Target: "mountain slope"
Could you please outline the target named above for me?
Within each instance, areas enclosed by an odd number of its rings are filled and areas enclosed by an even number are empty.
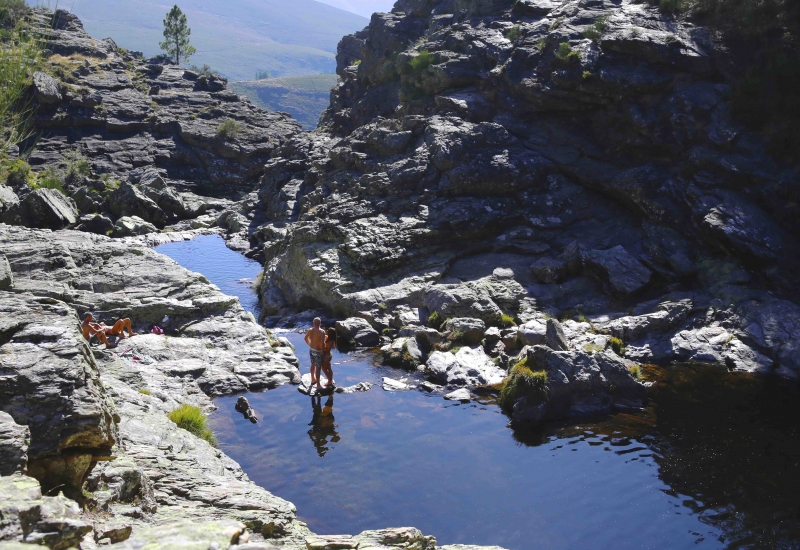
[[[289,4],[278,0],[240,0],[236,2],[187,0],[180,3],[192,29],[192,42],[199,52],[190,60],[197,65],[206,64],[232,80],[246,80],[254,78],[257,70],[268,70],[272,76],[289,76],[334,72],[336,46],[341,37],[363,28],[369,21],[365,18],[313,0],[298,0]],[[112,37],[120,46],[152,56],[161,53],[157,45],[162,38],[162,19],[174,2],[162,0],[76,0],[69,8],[82,20],[87,31],[94,37]]]
[[[268,110],[288,112],[306,129],[312,129],[316,127],[321,113],[328,107],[331,89],[337,84],[338,76],[334,74],[319,74],[321,75],[274,78],[251,81],[233,82],[230,87],[238,94],[249,97],[253,102]]]

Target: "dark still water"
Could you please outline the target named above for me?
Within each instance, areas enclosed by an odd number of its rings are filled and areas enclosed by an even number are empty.
[[[289,386],[247,396],[261,421],[255,426],[234,411],[235,396],[214,400],[219,409],[210,417],[222,449],[239,463],[254,481],[298,506],[298,516],[318,533],[351,533],[390,526],[414,526],[436,537],[440,544],[465,543],[502,546],[511,550],[560,549],[800,548],[800,452],[798,391],[784,384],[731,375],[719,369],[680,367],[648,373],[660,380],[651,408],[640,415],[615,415],[598,423],[575,426],[552,426],[541,432],[517,433],[506,427],[508,420],[489,399],[484,403],[452,403],[420,391],[386,392],[378,385],[383,377],[408,378],[408,372],[373,365],[372,356],[335,353],[333,369],[338,386],[366,381],[376,384],[368,393],[335,394],[315,401]],[[256,307],[252,286],[238,281],[256,278],[261,266],[226,248],[218,236],[159,246],[157,250],[205,276],[225,292],[239,296],[246,308]],[[300,334],[286,332],[297,348],[303,372],[309,372],[308,352]]]

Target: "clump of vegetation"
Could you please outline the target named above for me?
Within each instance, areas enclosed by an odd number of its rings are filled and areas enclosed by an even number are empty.
[[[30,12],[30,7],[26,4],[25,0],[0,0],[0,22],[3,22],[5,26],[13,27],[26,15]]]
[[[444,323],[444,319],[442,319],[438,312],[434,311],[428,318],[428,324],[431,328],[435,329],[439,331]]]
[[[76,183],[82,181],[82,179],[90,173],[91,169],[87,158],[81,153],[80,149],[75,149],[65,153],[63,157],[66,164],[64,171],[64,177],[67,183]]]
[[[505,314],[501,314],[501,323],[502,327],[507,328],[509,328],[517,325],[516,324],[514,317],[510,315]]]
[[[579,52],[572,50],[568,42],[561,42],[555,53],[556,58],[563,63],[567,64],[577,62],[580,60],[580,56]]]
[[[357,59],[351,64],[354,66],[359,66],[361,64],[362,60],[361,59]]]
[[[63,176],[60,170],[52,167],[48,167],[39,173],[36,182],[30,186],[34,189],[54,189],[64,193],[63,182]]]
[[[192,65],[188,68],[192,71],[195,72],[199,75],[208,77],[214,75],[219,74],[215,71],[207,64],[203,64],[202,66]]]
[[[21,159],[16,160],[4,163],[0,169],[0,181],[6,184],[14,187],[25,186],[25,185],[33,187],[36,183],[36,175],[27,162]]]
[[[595,42],[599,42],[600,39],[607,25],[607,17],[601,17],[596,20],[590,27],[583,32],[583,36]]]
[[[256,80],[262,80],[270,78],[270,72],[267,70],[257,70],[256,73]]]
[[[522,36],[521,25],[517,24],[509,29],[505,33],[505,37],[512,42],[515,42]]]
[[[420,72],[424,70],[432,64],[434,60],[434,56],[427,50],[423,50],[425,49],[419,51],[417,56],[413,57],[410,62],[410,65],[413,71]]]
[[[453,331],[449,336],[449,340],[452,342],[463,342],[465,337],[465,333],[462,331]]]
[[[385,313],[387,311],[388,307],[385,303],[380,303],[376,306],[380,311]]]
[[[558,28],[565,19],[565,17],[561,16],[563,17],[558,17],[550,26],[548,30],[551,33]]]
[[[120,181],[113,178],[108,174],[104,174],[100,177],[103,182],[106,191],[112,191],[117,189],[121,185]]]
[[[659,8],[662,13],[667,13],[671,14],[682,10],[683,6],[682,0],[659,0]]]
[[[511,370],[508,377],[504,380],[500,392],[500,398],[499,402],[502,409],[507,413],[511,411],[515,402],[522,397],[527,397],[530,402],[537,403],[546,401],[549,397],[549,390],[547,384],[547,375],[545,371],[532,371],[527,365],[527,358],[516,364]]]
[[[610,340],[610,344],[613,351],[617,354],[622,357],[626,354],[626,348],[622,339],[613,336]]]
[[[638,365],[634,365],[627,368],[632,377],[640,382],[643,378],[643,374],[640,366]]]
[[[455,346],[449,348],[448,351],[453,354],[457,354],[459,350],[460,350],[465,346]]]
[[[223,121],[218,128],[216,132],[217,137],[224,139],[234,139],[238,136],[241,131],[241,127],[239,123],[232,119],[228,118]]]
[[[139,388],[137,391],[141,394],[145,395],[150,396],[151,394],[150,390],[142,388]]]
[[[0,37],[0,153],[5,153],[9,147],[24,141],[33,135],[32,123],[33,111],[27,92],[32,82],[32,74],[41,67],[44,49],[43,40],[33,32],[21,19],[28,8],[21,2],[2,0],[0,4],[0,27],[3,31]]]
[[[536,41],[537,50],[541,51],[545,51],[544,50],[546,47],[547,41],[547,37],[543,37]]]
[[[201,409],[195,406],[187,404],[183,404],[171,412],[166,416],[179,427],[208,442],[213,446],[217,445],[216,439],[213,433],[207,425],[207,419]]]

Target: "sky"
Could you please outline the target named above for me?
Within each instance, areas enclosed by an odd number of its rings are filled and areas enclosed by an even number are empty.
[[[394,0],[317,0],[321,2],[338,8],[370,18],[373,12],[389,12],[394,4]]]

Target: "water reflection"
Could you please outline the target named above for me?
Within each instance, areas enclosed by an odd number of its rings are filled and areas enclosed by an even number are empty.
[[[322,406],[322,395],[311,395],[311,401],[313,413],[312,419],[309,424],[310,428],[307,433],[313,444],[319,457],[324,457],[329,450],[328,443],[336,443],[340,441],[340,436],[336,429],[337,427],[333,413],[333,404],[334,398],[332,393],[327,398],[324,406]]]

